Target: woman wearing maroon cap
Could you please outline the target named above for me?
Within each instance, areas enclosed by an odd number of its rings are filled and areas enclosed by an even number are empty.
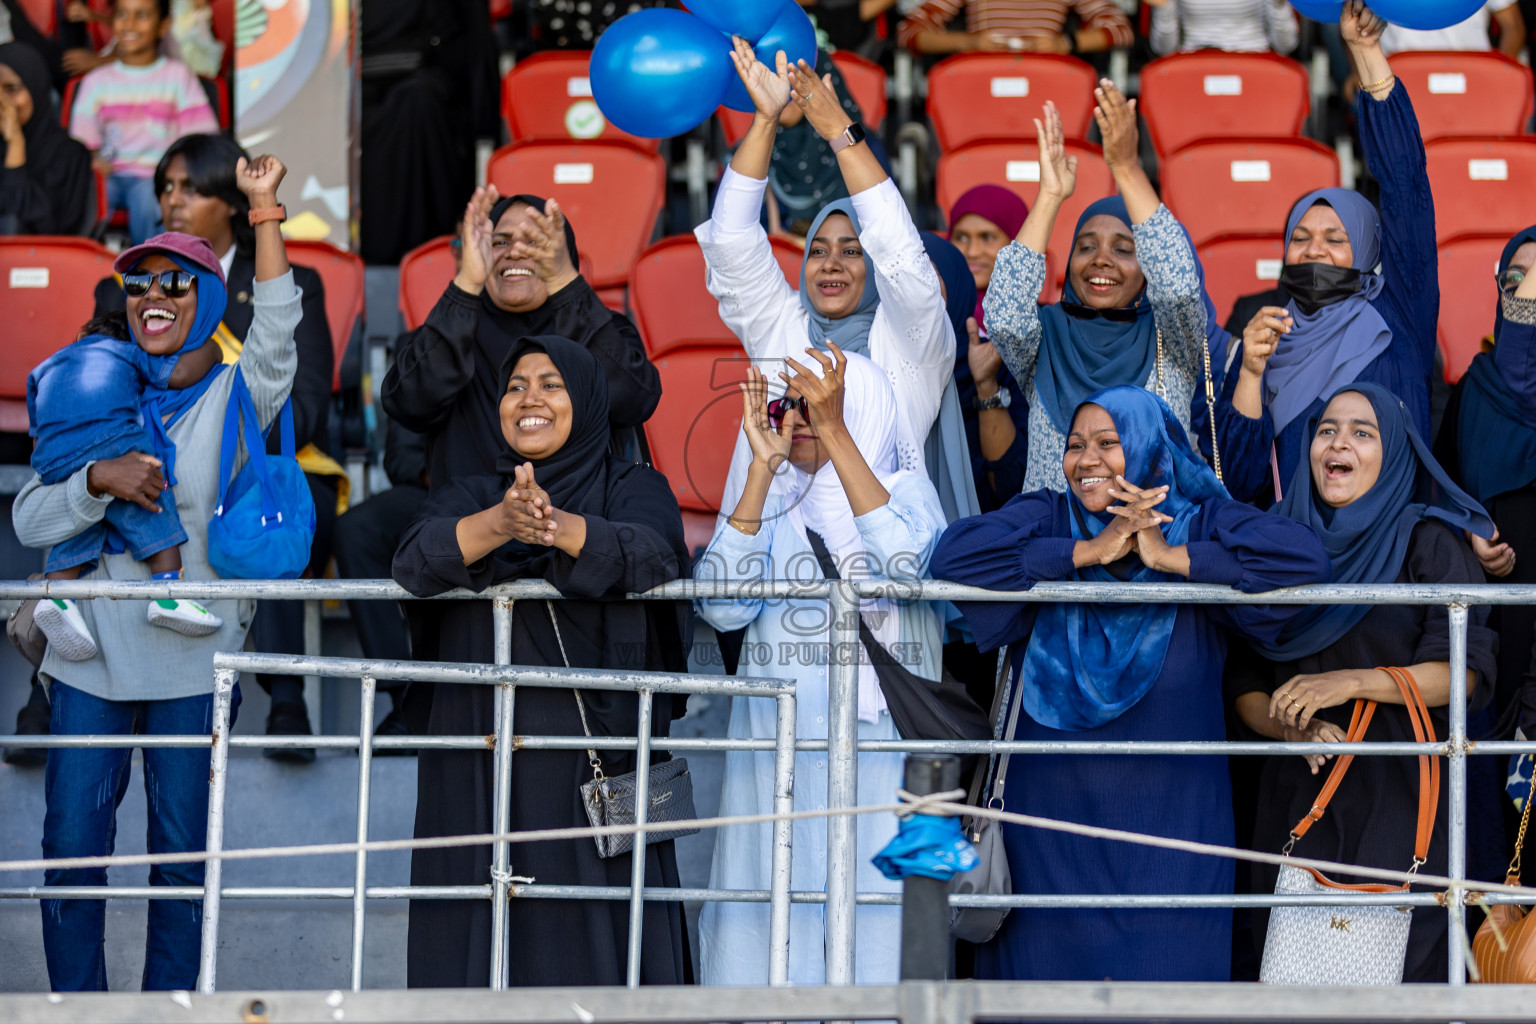
[[[97,651],[83,660],[69,660],[51,647],[40,668],[52,704],[52,734],[208,734],[212,729],[213,653],[241,649],[255,608],[252,601],[218,600],[206,605],[223,624],[205,636],[183,636],[150,625],[144,601],[82,601],[77,611]],[[133,503],[154,516],[170,495],[187,538],[179,545],[185,577],[217,579],[207,559],[207,524],[220,499],[219,468],[223,427],[234,378],[219,365],[183,389],[164,392],[145,412],[157,439],[154,455],[134,450],[111,457],[104,450],[54,484],[35,476],[14,500],[13,521],[17,536],[28,547],[55,547],[98,528],[112,506]],[[128,310],[87,324],[87,334],[107,334],[153,355],[188,363],[207,339],[225,309],[215,260],[205,241],[173,232],[125,254],[116,268],[124,272]],[[289,395],[297,361],[293,336],[301,309],[279,228],[284,212],[275,195],[286,169],[267,155],[238,168],[238,186],[249,199],[256,232],[255,316],[239,364],[262,426],[270,424]],[[48,754],[43,852],[49,858],[111,854],[117,806],[128,790],[131,748],[53,749]],[[201,850],[206,831],[210,750],[145,747],[142,754],[148,803],[148,850],[154,853]],[[43,942],[52,986],[58,992],[105,989],[103,900],[43,900]],[[150,900],[143,987],[158,990],[190,990],[197,983],[202,904],[199,900]],[[101,552],[83,579],[146,580],[151,569],[131,552]],[[151,885],[201,886],[203,864],[158,865],[150,869]],[[100,869],[47,870],[47,886],[105,885],[107,872]]]

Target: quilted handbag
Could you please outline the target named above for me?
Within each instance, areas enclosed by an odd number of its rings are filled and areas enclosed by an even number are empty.
[[[1479,928],[1473,940],[1473,952],[1480,976],[1478,980],[1485,983],[1524,984],[1536,983],[1536,926],[1531,923],[1529,908],[1521,905],[1500,904],[1487,907],[1487,919]],[[1513,858],[1507,873],[1506,884],[1519,886],[1521,874],[1521,853],[1531,814],[1531,804],[1536,795],[1536,771],[1533,771],[1531,790],[1526,797]]]
[[[219,484],[220,503],[208,525],[208,560],[213,569],[224,579],[291,579],[300,577],[308,566],[316,522],[313,495],[296,457],[291,398],[284,403],[279,417],[281,455],[268,455],[244,375],[236,364],[222,436]],[[242,433],[249,460],[231,480],[233,466]]]
[[[1268,984],[1322,986],[1383,986],[1401,984],[1411,920],[1410,908],[1351,903],[1354,894],[1407,892],[1408,885],[1338,883],[1314,870],[1287,865],[1281,867],[1275,894],[1327,894],[1338,898],[1338,904],[1323,906],[1284,906],[1271,909],[1259,980]],[[1437,811],[1440,769],[1438,755],[1419,755],[1419,798],[1416,835],[1411,873],[1425,862]],[[1399,686],[1417,741],[1433,741],[1435,737],[1428,711],[1413,675],[1400,668],[1384,668]],[[1287,855],[1325,811],[1354,758],[1351,754],[1338,755],[1313,809],[1296,824],[1282,853]],[[1376,702],[1359,700],[1355,704],[1346,741],[1362,742],[1376,707]]]
[[[581,800],[591,825],[598,827],[636,824],[637,776],[634,771],[613,777],[605,776],[596,749],[587,751],[594,778],[580,786]],[[650,765],[648,776],[648,824],[691,820],[697,818],[691,779],[686,759],[673,758]],[[635,833],[594,835],[599,857],[607,859],[633,850]],[[699,833],[697,826],[663,831],[646,831],[645,839],[647,846]],[[564,665],[569,666],[553,603],[545,601]],[[580,691],[573,690],[585,736],[592,737]]]
[[[951,893],[959,895],[1012,895],[1013,886],[1000,822],[983,817],[966,820],[966,831],[980,863],[970,871],[954,875],[950,884]],[[1008,907],[965,907],[951,906],[951,937],[975,943],[987,942],[994,937],[1009,913]],[[1007,647],[999,651],[999,676],[992,716],[994,723],[993,739],[1012,739],[1020,710],[1022,688],[1015,685],[1007,665]],[[985,789],[985,807],[1002,809],[1009,754],[1005,753],[978,763],[969,799],[970,804],[979,805]],[[1001,720],[1006,708],[1006,726]],[[988,787],[989,766],[992,770]]]

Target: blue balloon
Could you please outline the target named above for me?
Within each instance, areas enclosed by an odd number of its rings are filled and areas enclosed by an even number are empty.
[[[783,49],[790,64],[803,59],[814,68],[817,57],[817,42],[815,28],[808,15],[796,2],[785,3],[778,17],[754,47],[758,60],[771,68],[775,67],[776,52]],[[742,112],[755,112],[755,106],[733,66],[733,72],[722,103],[727,107]]]
[[[686,0],[689,10],[704,22],[729,35],[734,34],[756,44],[780,16],[784,7],[800,8],[793,0]]]
[[[1339,21],[1343,4],[1341,0],[1295,0],[1291,0],[1292,6],[1300,13],[1306,17],[1315,21],[1337,25]]]
[[[600,36],[591,56],[589,75],[594,100],[606,118],[623,131],[642,137],[662,139],[686,133],[711,116],[736,72],[729,56],[729,42],[723,43],[718,31],[686,12],[661,7],[632,12],[617,20]]]
[[[1413,30],[1438,30],[1456,25],[1477,13],[1484,5],[1476,0],[1384,0],[1372,0],[1371,9],[1381,17],[1394,24]]]

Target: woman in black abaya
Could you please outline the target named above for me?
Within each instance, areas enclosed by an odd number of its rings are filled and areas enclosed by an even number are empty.
[[[395,554],[394,579],[418,597],[521,580],[548,580],[567,600],[517,602],[513,607],[512,664],[684,671],[687,604],[622,600],[626,592],[643,591],[683,576],[689,564],[679,510],[665,479],[654,470],[609,457],[608,388],[597,359],[580,344],[558,336],[518,339],[502,364],[499,415],[503,443],[495,473],[458,477],[431,496]],[[619,985],[626,979],[628,906],[625,901],[527,899],[510,903],[511,985]],[[420,900],[410,906],[407,983],[412,987],[484,987],[490,976],[491,909],[488,901]],[[493,762],[491,752],[422,750],[418,760],[417,837],[486,833],[492,826]],[[512,830],[586,826],[578,788],[593,777],[585,751],[519,750],[514,756],[509,798]],[[515,845],[510,870],[545,884],[628,886],[631,854],[601,860],[591,838]],[[691,976],[680,904],[648,901],[644,915],[642,981],[654,984],[682,984]],[[438,640],[444,661],[493,662],[494,631],[488,602],[448,602]],[[576,690],[521,687],[516,695],[514,728],[521,735],[582,735]],[[429,722],[432,735],[483,735],[493,732],[491,686],[438,685]],[[412,863],[412,885],[483,884],[491,879],[489,846],[416,851]],[[634,736],[639,699],[632,693],[580,691],[593,735]],[[647,845],[647,885],[679,885],[673,842]],[[685,699],[656,695],[654,733],[662,736],[684,711]],[[634,768],[634,752],[598,749],[605,775],[618,776]]]

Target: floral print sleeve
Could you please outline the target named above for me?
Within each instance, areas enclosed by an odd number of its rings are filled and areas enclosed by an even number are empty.
[[[1161,329],[1165,353],[1175,372],[1192,379],[1200,379],[1203,373],[1202,347],[1206,344],[1207,313],[1193,248],[1183,227],[1165,206],[1160,205],[1153,215],[1132,228],[1138,260],[1147,281],[1148,294],[1157,326]]]
[[[1006,246],[998,255],[983,303],[988,336],[1022,390],[1028,395],[1033,385],[1042,331],[1037,305],[1045,279],[1046,257],[1015,241]]]

